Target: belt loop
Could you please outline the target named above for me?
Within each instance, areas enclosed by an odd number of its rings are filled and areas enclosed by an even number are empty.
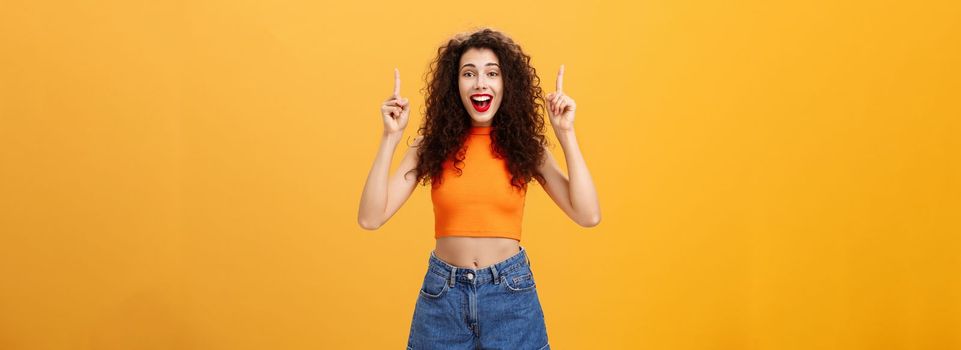
[[[495,265],[491,265],[491,270],[494,282],[494,284],[499,284],[499,275],[496,267],[496,263]]]
[[[449,285],[450,287],[454,287],[456,273],[457,267],[452,267],[451,274],[449,280]]]

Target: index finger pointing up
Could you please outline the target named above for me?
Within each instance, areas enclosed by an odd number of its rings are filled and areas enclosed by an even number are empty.
[[[562,64],[558,73],[556,81],[556,91],[561,92],[562,92],[563,83],[564,65]]]
[[[400,78],[399,71],[396,67],[395,69],[394,80],[394,85],[393,96],[395,97],[399,97],[400,89]]]

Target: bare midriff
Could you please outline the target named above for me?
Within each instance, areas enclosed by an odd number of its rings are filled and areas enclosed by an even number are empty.
[[[518,240],[500,237],[465,237],[452,236],[437,238],[434,253],[436,257],[456,267],[472,269],[484,268],[504,260],[518,253],[520,249]]]

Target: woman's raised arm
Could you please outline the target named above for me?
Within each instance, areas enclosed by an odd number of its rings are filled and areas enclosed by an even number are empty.
[[[581,226],[590,227],[598,225],[601,219],[601,212],[597,193],[593,180],[580,150],[575,134],[573,124],[575,116],[576,104],[574,100],[563,92],[563,82],[564,66],[562,65],[557,76],[556,91],[547,95],[547,111],[556,135],[564,151],[568,169],[569,178],[563,175],[548,149],[545,149],[545,158],[540,167],[540,171],[546,180],[543,188],[565,213]]]
[[[410,109],[409,99],[400,97],[400,82],[399,71],[395,69],[394,92],[381,106],[384,128],[379,149],[367,178],[361,197],[358,214],[358,223],[363,229],[374,230],[383,225],[400,207],[409,197],[416,185],[416,178],[411,179],[404,175],[416,167],[417,155],[414,146],[408,149],[401,163],[394,176],[388,178],[389,170],[395,149],[401,138],[408,122]],[[415,142],[415,146],[419,141],[419,137]]]

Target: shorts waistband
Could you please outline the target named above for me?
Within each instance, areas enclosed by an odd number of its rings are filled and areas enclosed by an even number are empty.
[[[530,265],[529,259],[523,246],[520,246],[518,253],[506,259],[483,268],[476,269],[457,267],[450,264],[438,258],[432,250],[429,260],[429,272],[437,274],[447,279],[452,287],[456,281],[472,284],[479,284],[491,282],[496,284],[500,282],[500,276]]]

